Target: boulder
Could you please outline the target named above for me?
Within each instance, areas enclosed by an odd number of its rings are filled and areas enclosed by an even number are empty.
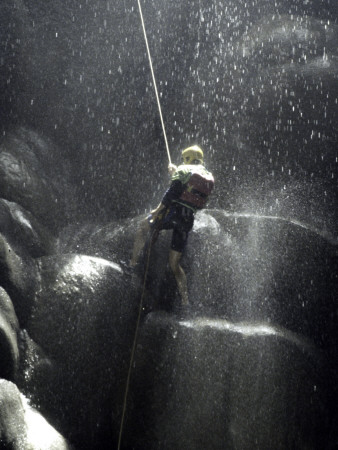
[[[136,231],[139,223],[145,216],[140,215],[132,218],[111,221],[103,224],[92,223],[76,224],[71,225],[62,230],[59,237],[58,248],[58,253],[65,253],[70,252],[83,254],[87,254],[92,256],[104,258],[118,263],[122,260],[126,262],[129,261]]]
[[[26,398],[20,394],[20,392],[14,384],[5,380],[0,380],[0,401],[1,405],[0,414],[0,436],[1,448],[5,450],[70,450],[71,448],[63,436],[58,433],[35,409],[30,406]]]
[[[290,219],[249,214],[235,214],[216,209],[198,212],[181,262],[187,274],[189,295],[194,310],[210,316],[226,318],[232,321],[264,321],[277,324],[313,339],[320,345],[334,348],[336,341],[335,323],[331,319],[335,314],[335,294],[338,288],[336,274],[338,270],[337,241],[333,236]],[[141,216],[128,220],[115,221],[105,225],[85,226],[79,229],[70,229],[60,238],[62,251],[70,250],[106,258],[117,262],[122,259],[127,261],[130,257],[136,230]],[[169,311],[173,310],[180,302],[174,278],[168,266],[168,256],[172,231],[162,231],[152,248],[146,287],[158,304],[152,306]]]
[[[18,449],[24,448],[27,441],[27,429],[24,417],[24,409],[20,393],[15,384],[5,380],[0,380],[0,397],[1,401],[0,418],[0,441],[5,449],[9,448]]]
[[[67,216],[66,204],[71,210],[71,200],[75,197],[70,188],[68,180],[69,176],[68,169],[64,161],[55,162],[59,151],[53,142],[37,133],[24,127],[19,127],[5,135],[0,144],[0,195],[6,200],[17,203],[34,215],[40,222],[51,230],[55,232],[60,225],[65,223]],[[57,163],[58,171],[54,170]]]
[[[257,441],[257,448],[320,448],[330,428],[329,421],[336,414],[334,405],[338,338],[334,318],[336,314],[334,296],[337,291],[337,264],[336,241],[331,236],[287,219],[246,214],[229,214],[218,209],[198,213],[182,262],[187,274],[193,318],[182,322],[170,314],[150,314],[142,325],[135,363],[140,365],[132,374],[131,398],[127,409],[126,448],[195,448],[253,448]],[[117,261],[130,255],[139,217],[128,221],[118,221],[103,225],[92,225],[65,232],[64,251],[68,248]],[[163,231],[152,249],[147,284],[150,304],[153,308],[171,312],[179,302],[176,285],[169,268],[167,256],[172,233]],[[113,424],[116,438],[120,424],[118,420]],[[211,392],[212,386],[220,387],[218,392]],[[210,341],[209,333],[214,337],[215,345]],[[119,390],[124,391],[123,378]],[[182,332],[182,341],[176,338]],[[331,372],[327,358],[333,366]],[[197,355],[195,364],[192,355]]]
[[[100,439],[107,440],[112,432],[112,413],[114,424],[119,413],[122,400],[122,387],[125,381],[136,323],[139,301],[139,279],[126,277],[118,265],[105,259],[76,254],[65,254],[39,258],[41,285],[36,295],[31,315],[26,327],[29,336],[41,349],[56,369],[57,377],[49,377],[50,392],[47,396],[45,386],[38,386],[34,393],[34,401],[47,411],[53,423],[61,422],[62,430],[80,448],[95,448],[104,448]],[[28,385],[24,391],[32,389]]]
[[[45,227],[41,225],[33,215],[15,202],[10,202],[0,198],[0,231],[5,237],[18,254],[23,255],[27,254],[34,258],[50,254],[54,252],[56,239]]]
[[[322,383],[325,379],[332,404],[337,403],[338,334],[336,328],[337,244],[317,230],[285,218],[255,216],[253,212],[291,216],[337,233],[337,12],[335,2],[257,0],[253,2],[227,2],[226,11],[219,2],[161,2],[149,2],[144,9],[146,22],[161,84],[161,98],[170,126],[172,161],[179,159],[179,151],[192,139],[201,142],[218,185],[209,205],[253,214],[227,214],[220,210],[198,214],[182,263],[187,274],[192,310],[205,321],[197,326],[194,319],[183,322],[168,315],[150,315],[142,327],[127,421],[130,448],[149,448],[155,442],[162,448],[224,447],[229,448],[317,448],[327,443],[327,415],[331,406]],[[150,88],[139,16],[128,2],[98,2],[2,0],[0,36],[0,90],[1,94],[0,197],[21,207],[24,220],[10,217],[4,203],[0,207],[0,284],[9,294],[21,326],[28,328],[20,333],[21,384],[38,405],[54,414],[79,448],[111,448],[111,438],[118,427],[138,303],[140,277],[129,278],[115,265],[129,257],[138,220],[121,221],[158,203],[167,183],[163,138]],[[153,247],[147,279],[147,307],[171,311],[180,301],[168,264],[169,232],[163,232]],[[33,260],[54,251],[34,225],[35,236],[24,221],[34,224],[24,211],[28,211],[53,234],[70,221],[119,219],[111,224],[79,226],[61,232],[59,251],[74,253]],[[16,366],[14,330],[9,314],[2,314],[0,329],[4,356]],[[330,377],[316,345],[325,352],[334,369]],[[257,333],[237,332],[243,321],[261,330]],[[330,438],[331,448],[337,440],[335,430]],[[77,188],[75,193],[69,187],[70,178]],[[306,347],[305,337],[315,343]],[[45,137],[53,136],[58,147]],[[331,417],[338,417],[336,406]],[[65,157],[71,164],[71,176]]]
[[[34,260],[28,256],[24,257],[20,257],[13,249],[4,236],[0,232],[0,284],[7,292],[10,296],[13,303],[18,318],[21,325],[25,323],[30,313],[34,293],[37,288],[38,280],[38,269]]]
[[[336,332],[332,318],[335,313],[334,299],[338,281],[336,274],[338,269],[337,242],[333,237],[303,224],[287,219],[246,214],[232,214],[219,210],[209,210],[207,214],[213,217],[219,225],[219,233],[209,231],[209,226],[202,216],[198,217],[199,227],[191,236],[184,261],[188,276],[191,301],[199,311],[234,321],[265,321],[279,325],[315,340],[319,345],[328,346],[334,345]]]
[[[56,199],[47,182],[43,177],[32,169],[23,161],[16,156],[2,149],[0,156],[0,172],[1,180],[0,190],[2,197],[10,201],[14,201],[20,204],[25,208],[29,210],[40,219],[45,221],[49,217],[49,221],[52,221],[51,212],[51,206],[56,204]]]
[[[325,357],[313,344],[302,337],[285,329],[265,323],[233,323],[227,320],[197,316],[193,318],[179,318],[163,312],[149,314],[141,327],[131,379],[124,432],[122,438],[123,448],[144,449],[189,449],[193,450],[216,449],[248,449],[284,450],[289,448],[326,449],[330,425],[330,390],[327,385],[328,363]]]
[[[54,410],[54,408],[57,403],[56,399],[57,395],[54,390],[60,376],[60,368],[54,359],[49,357],[39,345],[33,341],[26,330],[22,329],[18,334],[19,358],[19,365],[15,382],[21,392],[29,398],[33,406],[38,409],[43,416],[50,421],[53,421],[53,425],[60,430],[60,423]]]
[[[4,289],[0,287],[0,352],[1,356],[0,363],[0,378],[5,378],[13,381],[16,375],[19,362],[19,352],[17,334],[19,330],[19,326],[13,305],[10,298]]]

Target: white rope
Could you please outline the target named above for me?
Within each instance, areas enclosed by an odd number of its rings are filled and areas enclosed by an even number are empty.
[[[135,357],[136,348],[141,318],[143,307],[143,301],[145,296],[146,284],[147,276],[149,267],[151,250],[154,236],[156,232],[156,229],[154,229],[151,235],[148,246],[146,264],[143,281],[142,294],[140,300],[136,325],[130,360],[124,396],[120,426],[117,450],[121,449],[122,438],[124,425],[127,406],[127,399],[129,391],[130,385],[131,376],[133,364]]]
[[[168,142],[167,139],[162,113],[159,97],[155,78],[149,47],[146,33],[144,21],[141,7],[140,0],[138,0],[138,5],[141,19],[142,25],[147,51],[150,67],[156,96],[159,112],[162,127],[166,148],[169,162],[171,165],[171,160]]]

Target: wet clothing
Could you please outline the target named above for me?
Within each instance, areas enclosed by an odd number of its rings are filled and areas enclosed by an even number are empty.
[[[178,167],[175,173],[172,177],[172,181],[171,185],[162,199],[162,203],[166,205],[175,202],[187,207],[191,209],[195,212],[205,206],[208,198],[214,186],[214,179],[211,173],[207,171],[205,167],[201,164],[196,165],[182,165]]]
[[[170,186],[164,195],[164,196],[161,202],[163,204],[167,207],[169,207],[173,201],[177,201],[179,199],[185,188],[184,184],[179,180],[173,180]]]
[[[205,205],[207,198],[213,187],[214,181],[211,173],[206,170],[203,165],[180,165],[177,169],[171,180],[171,184],[164,196],[161,203],[166,207],[152,226],[157,228],[157,230],[168,229],[173,229],[171,245],[171,249],[179,252],[183,252],[187,242],[189,232],[192,228],[194,223],[194,213]],[[151,216],[148,217],[150,222]]]
[[[187,208],[182,205],[179,205],[174,203],[163,211],[163,216],[161,212],[155,223],[150,223],[152,216],[148,216],[148,220],[152,228],[156,228],[157,231],[173,229],[171,244],[171,249],[179,252],[183,252],[187,242],[188,238],[188,232],[192,229],[194,221],[194,215],[191,209]]]

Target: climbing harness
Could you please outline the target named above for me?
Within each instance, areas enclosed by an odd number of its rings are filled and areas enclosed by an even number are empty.
[[[158,214],[155,220],[153,220],[152,215],[148,215],[148,222],[152,230],[151,236],[150,238],[149,245],[152,246],[156,241],[162,228],[161,229],[161,225],[165,219],[168,214],[169,210],[169,208],[165,208]]]
[[[120,450],[121,446],[123,430],[125,418],[127,404],[127,400],[129,391],[130,383],[132,368],[134,361],[139,329],[140,322],[143,308],[143,304],[145,293],[146,283],[149,266],[151,250],[153,244],[157,238],[158,234],[157,227],[155,226],[150,236],[148,246],[146,257],[146,261],[143,281],[142,292],[139,305],[138,314],[133,344],[131,354],[130,361],[126,383],[126,386],[124,396],[122,412],[119,434],[118,445],[117,450]]]
[[[138,0],[138,4],[139,10],[142,26],[147,52],[151,72],[153,81],[156,98],[159,111],[160,118],[164,137],[166,148],[169,162],[171,165],[171,159],[168,142],[166,134],[165,127],[162,114],[161,106],[158,93],[156,81],[154,72],[152,62],[146,31],[141,7],[140,0]]]

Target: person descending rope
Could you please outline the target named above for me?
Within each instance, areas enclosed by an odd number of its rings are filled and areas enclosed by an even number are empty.
[[[189,305],[186,274],[180,264],[180,260],[188,239],[188,235],[193,226],[194,220],[194,214],[205,206],[208,198],[214,186],[214,180],[213,176],[204,166],[203,160],[204,156],[202,149],[198,146],[194,145],[182,151],[183,164],[177,167],[173,164],[169,164],[168,169],[171,176],[171,182],[170,186],[164,195],[161,202],[156,209],[152,210],[149,216],[141,222],[136,234],[132,255],[129,265],[131,268],[135,268],[150,232],[157,235],[159,231],[173,229],[171,245],[169,256],[169,264],[174,274],[177,284],[183,306]]]
[[[171,163],[171,159],[167,137],[151,57],[142,10],[140,0],[138,0],[138,4],[146,48],[160,117],[169,163],[168,170],[172,177],[170,187],[166,192],[160,204],[147,218],[142,221],[136,234],[132,257],[128,268],[135,268],[146,242],[149,232],[151,232],[150,242],[148,248],[143,281],[143,285],[130,361],[123,404],[117,450],[121,449],[122,438],[127,405],[127,399],[136,347],[145,291],[145,286],[149,264],[152,245],[161,229],[173,229],[173,233],[169,259],[170,266],[175,276],[183,305],[189,305],[186,276],[179,263],[190,231],[193,225],[195,212],[205,206],[208,196],[214,187],[214,179],[211,173],[207,171],[203,165],[203,150],[196,145],[183,150],[182,155],[184,164],[177,167]]]

